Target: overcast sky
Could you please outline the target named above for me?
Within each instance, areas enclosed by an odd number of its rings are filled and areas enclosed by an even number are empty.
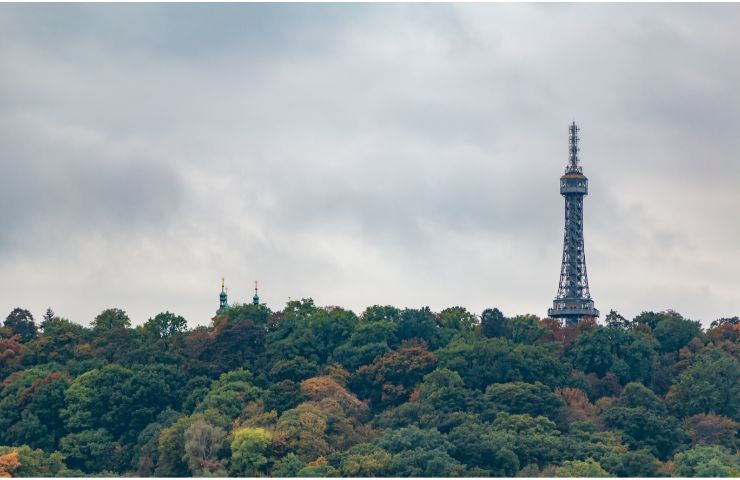
[[[87,325],[104,307],[123,307],[137,325],[164,309],[184,315],[191,326],[208,323],[217,307],[220,278],[225,277],[232,301],[249,301],[253,280],[260,279],[262,300],[277,310],[290,298],[312,297],[320,305],[340,305],[359,312],[372,304],[441,308],[462,305],[476,313],[494,305],[510,316],[526,313],[544,316],[557,290],[563,238],[563,204],[558,181],[567,161],[567,126],[574,118],[581,127],[582,165],[591,185],[585,204],[586,255],[592,296],[603,315],[613,308],[630,318],[644,310],[674,309],[704,323],[740,312],[740,4],[345,5],[7,5],[0,10],[0,314],[21,305],[40,317],[49,305],[60,315]]]

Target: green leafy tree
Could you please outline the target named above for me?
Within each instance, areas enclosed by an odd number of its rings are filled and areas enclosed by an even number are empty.
[[[231,459],[231,472],[239,476],[244,476],[253,477],[263,473],[267,463],[267,459],[265,454],[272,438],[268,432],[261,428],[243,428],[234,432],[231,447],[232,454]]]
[[[163,429],[158,438],[158,457],[155,463],[156,466],[154,472],[156,476],[163,477],[183,477],[191,475],[186,459],[184,434],[188,427],[200,417],[196,416],[190,417],[182,417],[169,426]]]
[[[452,429],[448,435],[448,440],[453,444],[452,456],[471,468],[483,468],[492,476],[504,476],[513,477],[520,468],[520,462],[514,451],[516,447],[514,436],[506,432],[494,429],[490,425],[470,421],[461,424]]]
[[[381,448],[371,444],[360,444],[350,448],[341,454],[339,462],[340,466],[340,471],[343,476],[356,477],[380,477],[387,476],[392,458],[391,454]]]
[[[610,451],[603,456],[600,461],[601,465],[609,472],[619,477],[652,477],[659,476],[658,473],[660,463],[655,456],[646,449],[632,451]]]
[[[492,429],[496,432],[498,437],[504,439],[507,444],[510,442],[509,438],[513,438],[513,444],[511,449],[519,459],[519,464],[523,466],[536,463],[540,468],[558,461],[562,456],[562,440],[554,422],[544,417],[535,417],[525,414],[516,414],[500,413],[492,423]]]
[[[513,383],[494,384],[487,387],[484,395],[486,415],[483,417],[493,419],[497,413],[502,412],[517,414],[529,414],[534,417],[544,416],[556,421],[560,416],[561,411],[565,404],[561,398],[554,394],[550,388],[537,381],[533,384],[521,382],[511,382]]]
[[[462,332],[473,330],[477,323],[475,315],[469,312],[463,307],[458,306],[445,309],[440,312],[438,318],[438,322],[441,328]]]
[[[563,362],[551,351],[540,345],[515,344],[504,338],[482,339],[471,342],[455,341],[445,348],[438,351],[440,366],[458,372],[468,387],[484,390],[489,384],[519,381],[530,382],[539,381],[549,386],[555,386],[562,382],[569,371],[568,365]]]
[[[163,430],[171,425],[182,416],[180,413],[170,408],[169,408],[158,415],[156,421],[146,426],[138,435],[136,444],[132,448],[132,457],[130,465],[135,469],[137,475],[144,477],[152,476],[154,472],[154,468],[159,458],[159,437]]]
[[[184,333],[187,329],[187,322],[183,317],[167,311],[167,312],[160,313],[150,319],[143,325],[142,330],[149,335],[159,338],[166,338]]]
[[[393,306],[387,305],[385,306],[376,305],[369,307],[362,313],[361,317],[362,323],[386,322],[395,323],[395,324],[399,323],[401,315],[401,310]]]
[[[605,424],[610,428],[615,429],[621,432],[625,441],[634,450],[646,448],[663,460],[668,459],[681,446],[687,442],[687,436],[676,418],[667,414],[667,410],[661,399],[656,396],[650,390],[639,384],[630,384],[625,388],[617,402],[606,408],[603,413]]]
[[[56,449],[59,438],[66,433],[60,413],[65,406],[64,394],[70,383],[68,376],[61,372],[51,372],[42,367],[34,367],[22,371],[17,375],[7,379],[0,393],[0,444],[27,445],[33,448],[41,448],[52,451]]]
[[[508,336],[508,324],[506,319],[500,310],[494,308],[484,310],[481,315],[481,324],[483,336],[490,338]]]
[[[90,473],[116,469],[117,465],[117,459],[116,444],[112,435],[104,429],[100,428],[95,430],[84,430],[80,432],[68,434],[60,440],[60,450],[65,456],[65,462],[70,468],[80,470],[86,473]]]
[[[701,330],[700,323],[685,319],[679,314],[674,312],[659,321],[653,330],[656,338],[660,344],[660,348],[662,352],[671,352],[676,351],[685,346],[696,336],[700,334]]]
[[[609,477],[610,475],[600,464],[591,458],[590,458],[584,461],[576,460],[563,462],[562,466],[558,467],[555,471],[555,477]]]
[[[674,461],[675,465],[675,475],[682,477],[736,477],[740,475],[740,463],[737,454],[733,454],[718,446],[710,446],[698,445],[684,452],[676,454]]]
[[[252,374],[247,370],[241,369],[222,374],[218,380],[214,381],[208,393],[199,404],[195,408],[195,412],[204,412],[209,409],[213,409],[218,411],[227,418],[234,419],[238,417],[246,403],[258,399],[262,394],[262,390],[252,384]]]
[[[386,354],[391,351],[391,346],[397,343],[395,333],[398,325],[388,320],[369,321],[364,318],[357,326],[348,340],[336,348],[333,355],[334,359],[339,362],[350,371],[354,371],[363,365],[369,364],[378,357]]]
[[[103,311],[98,315],[96,316],[91,325],[92,328],[95,333],[99,333],[103,331],[120,328],[128,328],[131,326],[131,322],[126,312],[117,308],[111,308]]]
[[[428,307],[420,309],[404,309],[401,313],[396,334],[398,339],[402,341],[407,340],[416,339],[424,341],[428,346],[430,350],[434,350],[440,347],[443,340],[438,328],[436,320],[434,315]]]
[[[304,379],[312,377],[319,374],[320,368],[318,364],[309,360],[302,356],[297,356],[290,359],[281,359],[271,365],[269,375],[272,381],[277,382],[284,380],[290,380],[294,382],[299,382]]]
[[[585,332],[578,336],[571,351],[574,367],[587,373],[594,373],[602,378],[611,367],[615,359],[612,350],[612,336],[607,328],[599,327],[589,332]]]
[[[43,321],[41,325],[43,334],[30,344],[28,354],[33,360],[33,364],[55,363],[63,365],[72,360],[88,360],[93,356],[89,350],[89,337],[90,331],[82,326],[66,319],[54,316]]]
[[[65,393],[66,407],[61,414],[67,429],[73,432],[88,430],[104,429],[117,440],[127,444],[135,442],[139,432],[147,425],[155,420],[156,416],[167,407],[176,405],[178,398],[178,385],[182,385],[182,380],[175,368],[158,365],[148,365],[134,371],[117,365],[107,365],[99,369],[92,370],[75,379]]]
[[[544,336],[547,331],[547,329],[540,325],[540,319],[533,315],[520,315],[513,318],[508,321],[508,337],[515,343],[535,344],[540,338]]]
[[[271,472],[271,477],[297,477],[299,473],[307,464],[299,458],[295,453],[290,452],[284,457],[277,461]]]
[[[711,413],[727,416],[735,420],[740,420],[740,362],[736,359],[717,350],[713,349],[701,356],[676,378],[667,395],[667,400],[675,412],[683,417],[703,413]]]

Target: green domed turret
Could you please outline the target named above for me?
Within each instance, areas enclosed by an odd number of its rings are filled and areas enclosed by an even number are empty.
[[[216,312],[217,314],[222,312],[222,311],[228,307],[227,297],[227,293],[224,284],[224,280],[222,277],[221,287],[221,291],[219,295],[219,307],[217,311]]]
[[[255,279],[255,288],[254,286],[255,293],[252,300],[253,305],[259,305],[258,287],[258,283]]]

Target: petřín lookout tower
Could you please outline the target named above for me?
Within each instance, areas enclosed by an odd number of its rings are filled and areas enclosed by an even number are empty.
[[[570,138],[570,149],[569,162],[565,170],[565,174],[560,178],[560,192],[565,199],[565,228],[563,254],[558,292],[552,308],[548,309],[548,315],[553,318],[563,318],[569,323],[575,323],[584,316],[593,317],[599,317],[599,311],[595,308],[589,292],[585,258],[583,230],[583,201],[588,192],[588,181],[582,172],[582,167],[578,166],[579,159],[578,134],[580,130],[574,122],[569,126]]]

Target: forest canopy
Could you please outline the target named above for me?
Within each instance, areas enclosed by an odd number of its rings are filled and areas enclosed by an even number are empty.
[[[135,328],[124,309],[103,310],[87,328],[48,311],[38,322],[28,310],[15,308],[0,327],[0,476],[469,476],[740,476],[739,445],[740,407],[739,318],[718,319],[707,329],[674,311],[644,312],[630,321],[612,310],[601,323],[587,318],[572,326],[530,315],[507,317],[495,307],[476,315],[459,306],[440,311],[372,305],[359,315],[338,307],[320,307],[305,298],[274,312],[264,305],[233,305],[220,311],[208,325],[189,329],[183,316],[163,311]]]

